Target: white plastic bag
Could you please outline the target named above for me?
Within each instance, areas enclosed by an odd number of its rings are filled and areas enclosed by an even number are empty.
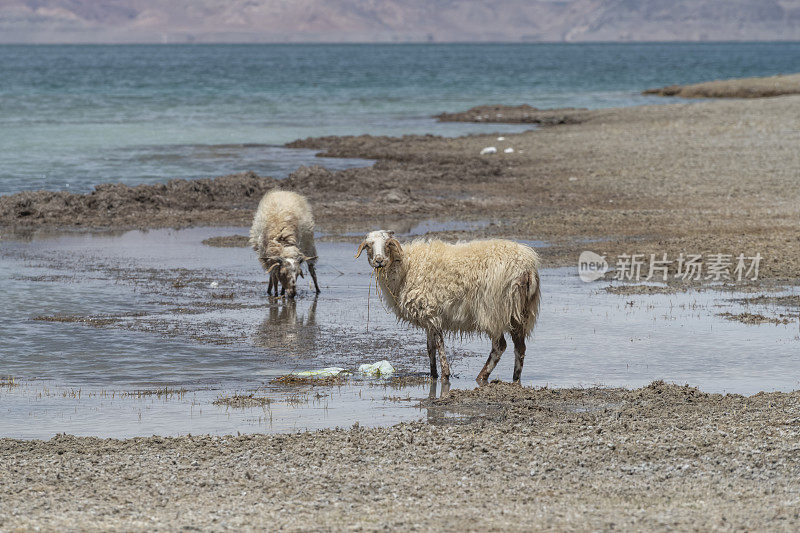
[[[370,364],[363,364],[359,366],[358,371],[364,375],[373,376],[388,376],[394,373],[395,370],[388,360],[383,360],[378,362]]]

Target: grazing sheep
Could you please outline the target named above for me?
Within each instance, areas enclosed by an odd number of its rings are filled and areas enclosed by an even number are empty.
[[[485,383],[506,348],[504,333],[509,331],[515,348],[514,382],[519,382],[525,355],[525,340],[535,325],[539,313],[540,291],[538,269],[540,262],[538,254],[530,247],[507,240],[482,240],[449,244],[438,240],[416,241],[402,245],[393,237],[394,231],[379,230],[369,233],[358,249],[356,258],[366,249],[369,264],[376,269],[383,297],[398,318],[426,330],[431,373],[434,378],[438,377],[436,362],[436,351],[439,355],[443,381],[449,381],[450,371],[444,348],[443,334],[485,334],[492,340],[492,350],[485,365],[477,377],[478,383]]]
[[[250,232],[250,244],[258,254],[259,260],[270,276],[268,294],[272,294],[273,286],[276,297],[278,293],[278,282],[282,287],[282,292],[292,299],[296,293],[296,281],[298,276],[303,277],[302,263],[306,263],[317,293],[320,292],[315,269],[316,251],[314,240],[314,220],[310,206],[305,197],[292,192],[276,190],[264,195],[257,209]]]

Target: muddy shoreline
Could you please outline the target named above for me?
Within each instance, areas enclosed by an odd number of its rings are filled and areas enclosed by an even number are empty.
[[[623,529],[632,530],[789,530],[799,526],[797,478],[800,473],[800,394],[762,393],[750,397],[705,394],[693,388],[656,383],[640,389],[529,389],[498,383],[473,391],[454,391],[444,398],[426,401],[429,421],[376,429],[352,428],[283,435],[155,437],[120,440],[59,436],[47,441],[0,440],[0,528],[71,528],[142,530],[259,528],[384,530],[389,529],[442,530]]]
[[[318,149],[326,156],[377,159],[373,166],[332,172],[320,167],[302,167],[282,181],[249,173],[213,179],[138,186],[104,185],[88,195],[39,191],[0,197],[0,225],[7,232],[54,230],[215,225],[247,225],[262,192],[278,186],[306,194],[313,204],[319,227],[329,235],[350,234],[411,220],[492,220],[493,226],[446,235],[452,237],[498,236],[549,241],[545,259],[550,266],[571,264],[589,240],[594,251],[613,257],[625,253],[678,255],[682,253],[762,254],[760,279],[795,285],[800,274],[800,232],[797,225],[800,185],[796,177],[800,164],[795,135],[800,96],[582,111],[580,123],[552,125],[522,134],[504,135],[504,141],[483,134],[452,139],[432,136],[377,137],[371,136],[313,138],[296,141],[288,146]],[[480,156],[483,147],[496,145],[500,153]]]

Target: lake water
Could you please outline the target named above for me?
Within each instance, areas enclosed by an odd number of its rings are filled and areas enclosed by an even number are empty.
[[[435,44],[375,45],[0,46],[0,195],[28,189],[87,191],[95,184],[107,182],[145,183],[176,178],[198,178],[250,170],[266,175],[285,176],[301,164],[320,163],[313,152],[286,150],[280,145],[298,138],[323,135],[433,133],[442,135],[521,130],[525,127],[501,125],[438,124],[430,116],[486,103],[529,104],[540,107],[582,106],[591,108],[667,102],[661,98],[640,96],[640,91],[648,87],[734,77],[770,75],[797,71],[800,43],[646,43],[642,44]],[[326,167],[344,168],[364,161],[324,160]]]
[[[388,359],[403,377],[423,377],[429,369],[423,332],[397,324],[369,288],[370,270],[363,256],[355,261],[353,243],[319,241],[319,276],[323,292],[317,299],[304,285],[294,303],[266,298],[266,278],[250,248],[213,248],[201,244],[207,237],[246,232],[246,228],[197,228],[98,235],[39,235],[27,240],[4,240],[0,252],[0,279],[5,301],[0,308],[0,376],[14,375],[17,386],[0,386],[0,437],[47,438],[56,433],[125,437],[134,435],[284,431],[359,424],[386,425],[433,415],[415,406],[421,399],[442,392],[426,383],[399,388],[374,377],[335,387],[287,387],[272,380],[293,371],[338,366],[354,371],[361,364]],[[523,376],[525,386],[641,386],[657,379],[700,386],[704,391],[745,393],[797,389],[800,339],[796,317],[787,325],[746,325],[718,316],[722,311],[763,313],[770,316],[787,311],[771,306],[747,306],[731,301],[744,295],[709,291],[673,295],[621,296],[604,292],[605,282],[582,283],[573,268],[542,270],[543,313],[529,345]],[[447,340],[454,388],[472,388],[490,348],[487,339]],[[268,406],[237,409],[213,404],[217,398],[250,393],[273,400]],[[511,378],[514,356],[510,346],[491,376],[506,381]],[[403,239],[428,227],[447,227],[442,222],[422,221],[406,230]]]

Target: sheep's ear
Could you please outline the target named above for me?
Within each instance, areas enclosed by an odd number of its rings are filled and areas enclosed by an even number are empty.
[[[360,245],[355,256],[355,258],[361,257],[360,256],[363,250],[366,246],[367,245],[366,241],[363,241]]]
[[[395,248],[394,259],[400,262],[402,254],[402,248],[398,240],[393,238],[387,239],[387,248]]]

